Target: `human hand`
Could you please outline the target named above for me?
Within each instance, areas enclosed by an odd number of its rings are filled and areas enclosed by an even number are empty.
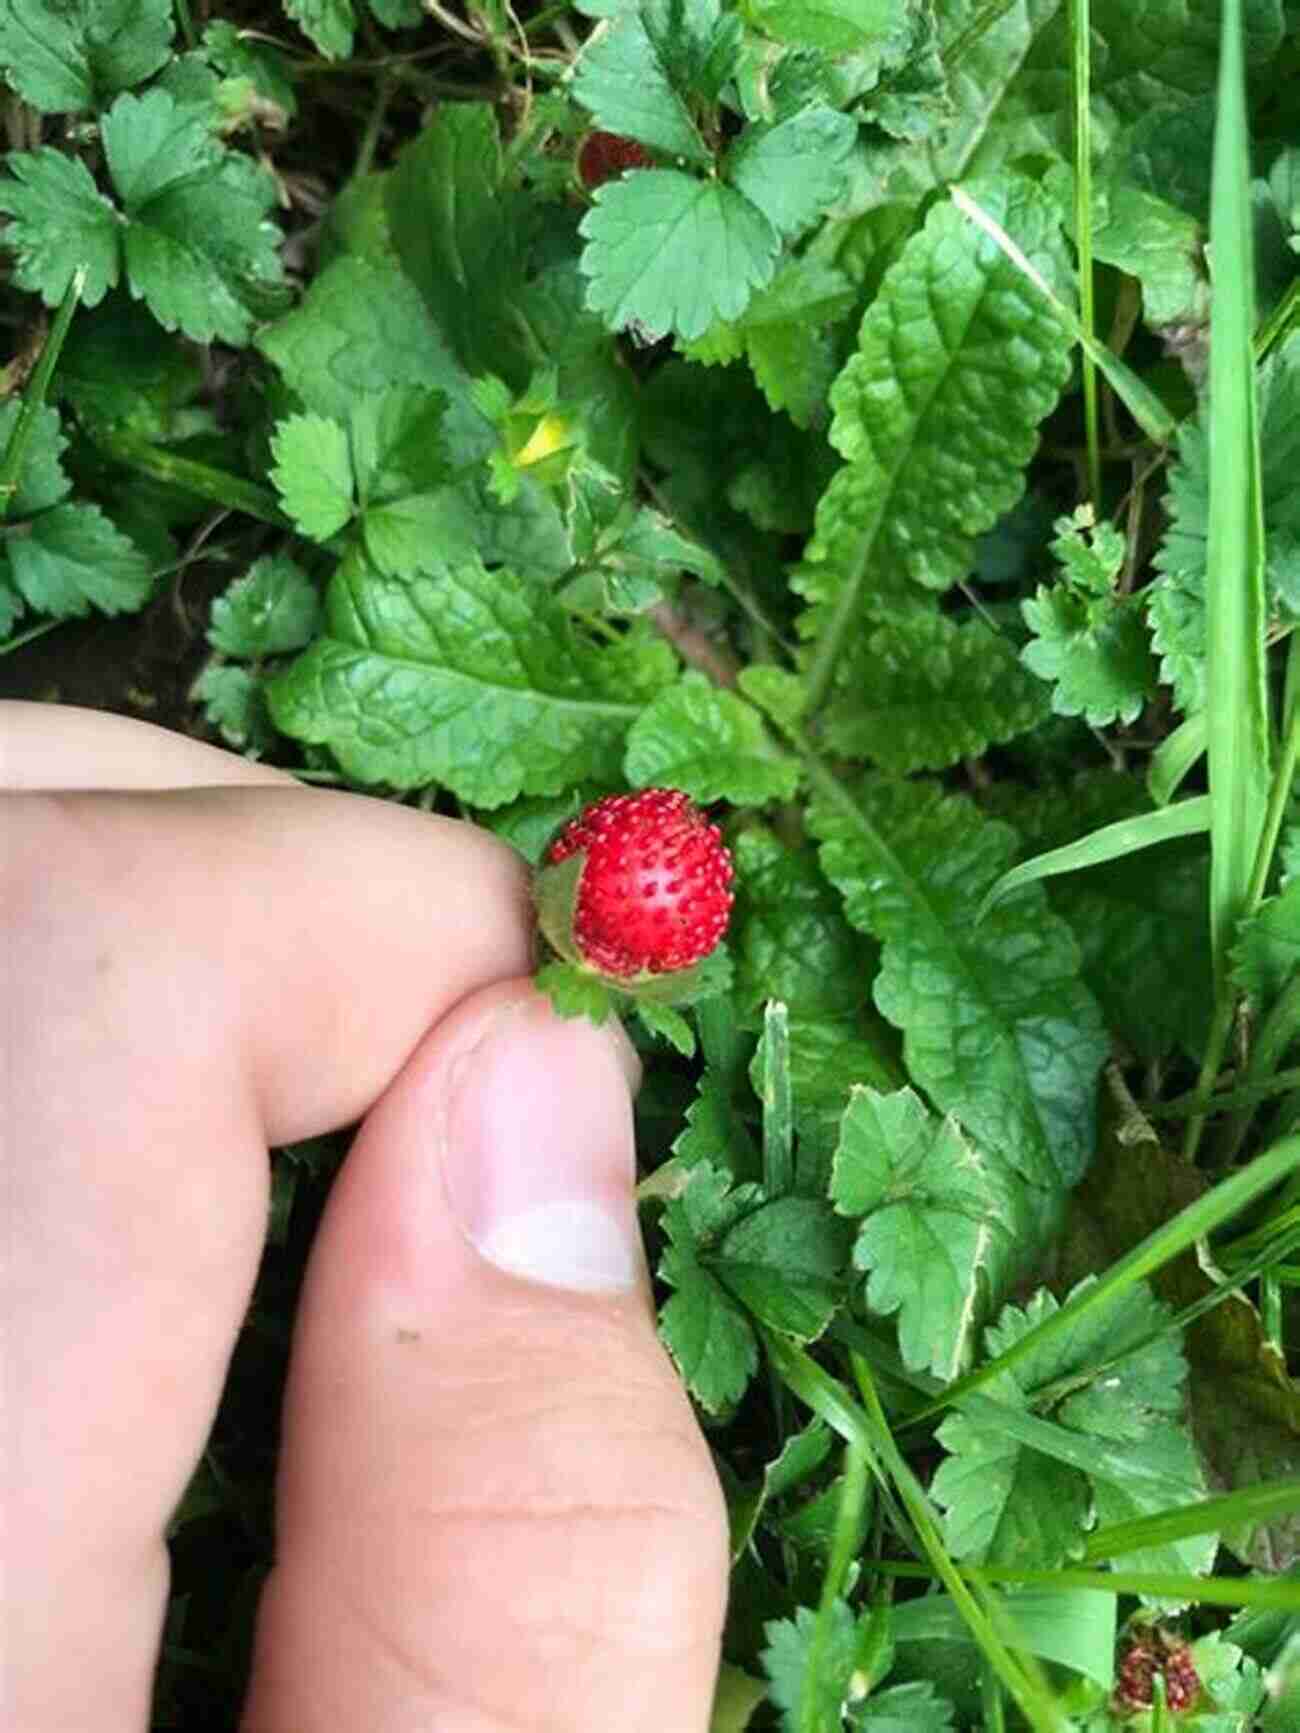
[[[260,1613],[244,1733],[703,1733],[708,1721],[725,1587],[725,1520],[718,1485],[686,1399],[657,1342],[635,1217],[630,1091],[637,1063],[623,1037],[556,1019],[530,988],[531,920],[523,872],[510,852],[480,831],[387,802],[304,788],[278,773],[145,725],[70,709],[0,704],[0,784],[7,792],[0,883],[6,1028],[9,1234],[3,1427],[5,1724],[26,1733],[124,1733],[144,1727],[168,1584],[164,1529],[202,1449],[258,1265],[268,1200],[267,1149],[365,1118],[332,1192],[307,1273],[287,1390],[278,1495],[277,1558]]]

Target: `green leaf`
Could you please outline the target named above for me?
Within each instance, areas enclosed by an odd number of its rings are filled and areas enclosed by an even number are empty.
[[[846,184],[846,162],[856,140],[857,126],[851,117],[827,107],[813,106],[771,127],[750,126],[728,154],[724,170],[732,186],[765,216],[784,240],[793,240],[838,200]]]
[[[728,1231],[717,1252],[708,1259],[710,1270],[762,1325],[807,1343],[821,1334],[836,1309],[849,1240],[848,1228],[832,1215],[829,1205],[816,1198],[786,1196],[761,1205]]]
[[[121,267],[116,213],[111,203],[100,194],[82,160],[49,147],[30,152],[10,152],[6,162],[7,178],[0,179],[0,209],[12,218],[4,232],[4,245],[16,254],[14,280],[18,287],[40,295],[48,307],[60,304],[77,269],[86,273],[81,295],[82,304],[93,308],[118,281]]]
[[[770,1681],[770,1696],[782,1712],[782,1725],[787,1733],[801,1733],[808,1728],[836,1727],[842,1724],[842,1710],[847,1697],[861,1639],[860,1627],[847,1603],[838,1598],[829,1606],[826,1630],[818,1637],[818,1614],[808,1607],[799,1607],[793,1619],[771,1621],[763,1629],[768,1642],[760,1660]]]
[[[1195,217],[1157,193],[1127,179],[1122,168],[1093,183],[1092,240],[1094,257],[1131,275],[1141,284],[1144,322],[1155,329],[1177,325],[1203,327],[1209,320],[1209,285],[1204,266],[1204,227]],[[1067,212],[1072,212],[1074,194],[1070,171],[1061,164],[1048,182]]]
[[[865,1300],[871,1312],[898,1316],[900,1347],[905,1365],[949,1381],[970,1365],[979,1330],[1005,1294],[1024,1257],[1024,1231],[1030,1224],[1022,1182],[997,1152],[978,1149],[965,1138],[954,1120],[933,1117],[910,1088],[888,1095],[856,1088],[844,1117],[830,1190],[839,1213],[863,1218],[852,1253],[855,1267],[866,1272]]]
[[[294,416],[279,424],[270,444],[277,464],[270,474],[287,512],[303,535],[319,541],[327,541],[348,523],[354,514],[352,469],[346,430],[338,424],[316,414]]]
[[[359,396],[397,385],[441,387],[453,404],[448,419],[458,460],[468,463],[485,455],[494,441],[493,429],[469,399],[469,377],[453,357],[417,289],[397,264],[347,255],[337,260],[313,280],[298,308],[258,334],[257,345],[309,410],[342,422]]]
[[[352,0],[282,0],[286,14],[296,23],[322,55],[329,59],[346,59],[352,52],[355,17]]]
[[[47,405],[41,405],[35,412],[15,490],[8,503],[7,516],[11,519],[21,519],[45,510],[66,497],[72,485],[63,470],[60,460],[67,443],[62,434],[58,413]],[[13,396],[0,403],[0,457],[6,452],[23,404],[21,397]]]
[[[1209,429],[1203,415],[1185,426],[1179,438],[1179,459],[1170,471],[1166,510],[1170,521],[1154,564],[1163,575],[1143,591],[1150,616],[1155,646],[1162,653],[1161,678],[1173,686],[1181,710],[1188,716],[1206,707],[1206,581],[1209,510]],[[1268,609],[1290,622],[1300,620],[1300,496],[1293,482],[1300,459],[1300,336],[1298,332],[1281,345],[1258,372],[1259,429],[1265,537],[1265,586]]]
[[[1252,997],[1258,1007],[1267,1007],[1300,972],[1300,881],[1293,881],[1278,895],[1265,900],[1254,915],[1244,923],[1233,954],[1234,974],[1237,984]]]
[[[261,557],[213,603],[208,639],[213,648],[229,656],[256,659],[300,649],[315,635],[320,619],[320,602],[314,585],[287,555]]]
[[[98,425],[124,426],[144,438],[164,444],[184,434],[193,423],[195,412],[191,407],[204,382],[194,351],[176,338],[163,332],[145,309],[120,290],[93,311],[81,311],[75,320],[59,360],[54,386],[61,398],[71,404],[80,420]]]
[[[792,799],[800,777],[797,761],[782,751],[768,734],[758,713],[729,691],[717,687],[699,673],[690,670],[649,704],[628,733],[625,763],[626,778],[633,786],[672,785],[704,804],[725,800],[738,807]]]
[[[896,773],[943,768],[1032,729],[1048,712],[1046,693],[1022,668],[1012,643],[976,618],[958,622],[935,611],[893,621],[871,632],[855,635],[841,662],[835,689],[823,713],[824,736],[833,750],[848,757],[866,758]]]
[[[659,1311],[658,1331],[694,1398],[707,1410],[715,1413],[738,1402],[757,1367],[757,1344],[745,1314],[713,1276],[703,1268],[688,1248],[669,1246],[658,1267],[661,1278],[677,1290]]]
[[[736,190],[716,180],[695,178],[674,170],[652,169],[602,184],[579,228],[587,243],[580,263],[589,280],[587,304],[601,315],[612,331],[634,324],[652,333],[674,332],[688,340],[701,336],[716,321],[737,318],[755,290],[771,280],[780,243],[776,231],[762,213]]]
[[[356,556],[343,561],[330,584],[327,631],[270,687],[271,712],[285,734],[330,748],[347,774],[364,783],[384,782],[407,789],[438,781],[474,806],[497,807],[524,794],[555,794],[582,778],[613,785],[620,774],[624,734],[644,703],[671,680],[676,664],[667,646],[638,632],[600,650],[578,637],[565,614],[544,591],[503,570],[490,572],[472,564],[403,582],[385,578]]]
[[[170,0],[17,0],[0,0],[0,70],[7,72],[17,96],[42,112],[60,113],[104,107],[112,96],[152,76],[169,58],[173,30]]]
[[[1168,1328],[1169,1312],[1140,1282],[1017,1364],[988,1387],[997,1400],[975,1397],[942,1425],[937,1438],[950,1453],[931,1483],[932,1495],[947,1510],[946,1531],[954,1555],[982,1562],[1051,1568],[1081,1551],[1089,1503],[1104,1523],[1204,1497],[1204,1482],[1182,1416],[1186,1367],[1178,1337]],[[1115,1569],[1193,1571],[1207,1569],[1217,1548],[1217,1537],[1209,1535],[1130,1555]],[[1002,1353],[1059,1310],[1051,1294],[1041,1291],[1025,1310],[1009,1305],[986,1335],[989,1356]],[[1070,1297],[1094,1284],[1089,1277]]]
[[[147,600],[153,582],[149,558],[94,505],[80,502],[59,504],[33,518],[21,533],[6,538],[11,581],[31,609],[60,617],[87,615],[92,605],[108,615],[135,610]]]
[[[613,1009],[612,997],[605,984],[586,971],[567,962],[553,960],[536,972],[535,981],[538,990],[546,995],[557,1014],[568,1019],[583,1017],[598,1025],[606,1022]]]
[[[1042,680],[1053,683],[1050,706],[1057,715],[1083,717],[1092,728],[1134,721],[1155,690],[1156,672],[1138,598],[1118,598],[1099,613],[1062,587],[1039,586],[1035,598],[1021,603],[1023,617],[1034,636],[1021,654],[1025,665]]]
[[[634,139],[657,151],[703,166],[711,164],[711,153],[694,122],[674,51],[674,36],[688,31],[705,53],[721,27],[717,0],[690,0],[677,9],[676,30],[647,30],[647,15],[658,9],[629,6],[618,17],[597,27],[577,62],[571,89],[576,100],[589,110],[599,127]]]
[[[850,1704],[848,1726],[857,1733],[945,1733],[954,1727],[955,1710],[947,1699],[937,1694],[935,1685],[927,1680],[918,1680],[873,1693],[860,1703]]]
[[[646,1000],[637,1002],[636,1012],[641,1022],[650,1033],[663,1039],[685,1058],[693,1057],[696,1047],[695,1038],[689,1022],[681,1013],[669,1005]]]
[[[751,0],[745,11],[755,27],[776,40],[800,48],[819,50],[832,55],[845,55],[870,49],[897,27],[901,8],[897,0]]]
[[[988,237],[947,201],[936,206],[886,276],[863,321],[858,348],[832,388],[832,442],[845,460],[819,503],[815,534],[794,583],[811,605],[799,621],[802,635],[820,639],[808,677],[815,703],[827,688],[841,644],[864,615],[915,601],[910,582],[940,591],[967,576],[974,562],[974,537],[997,522],[1023,492],[1023,473],[1036,445],[1036,426],[1052,408],[1069,372],[1069,339],[1048,305]],[[1023,178],[1008,177],[977,189],[978,197],[1047,277],[1065,278],[1067,267],[1055,211],[1039,189]]]
[[[821,782],[809,814],[809,826],[820,841],[823,870],[842,892],[850,922],[882,940],[882,968],[875,987],[875,1004],[902,1031],[909,1074],[942,1111],[954,1113],[981,1146],[999,1150],[1027,1180],[1048,1188],[1076,1183],[1095,1148],[1095,1082],[1108,1049],[1096,1003],[1081,981],[1079,952],[1064,923],[1050,914],[1037,886],[1004,903],[978,927],[974,919],[982,896],[1004,869],[1016,843],[1008,827],[983,820],[968,802],[932,786],[868,778],[856,802],[836,784]]]
[[[441,104],[424,130],[403,149],[386,181],[386,202],[393,243],[406,273],[419,290],[435,322],[461,363],[473,374],[494,373],[521,390],[538,357],[527,344],[514,301],[522,289],[522,214],[506,194],[497,122],[492,107],[486,103],[450,102]]]
[[[207,25],[202,38],[203,52],[210,63],[229,80],[245,80],[252,85],[261,101],[281,111],[286,120],[296,117],[297,105],[293,85],[287,73],[285,58],[250,33],[245,34],[229,19],[217,19]]]
[[[252,669],[213,661],[201,672],[191,691],[192,700],[202,703],[207,721],[229,745],[253,758],[259,757],[274,745],[277,735],[266,708],[264,682]]]
[[[771,999],[785,1003],[796,1018],[851,1014],[868,999],[873,968],[871,948],[844,920],[839,899],[818,870],[814,858],[806,851],[788,847],[764,826],[753,826],[740,833],[733,848],[737,874],[737,905],[732,921],[741,1002],[755,1010]]]

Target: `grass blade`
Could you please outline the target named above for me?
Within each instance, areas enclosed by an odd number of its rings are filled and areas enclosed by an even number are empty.
[[[1093,347],[1096,343],[1092,241],[1090,66],[1090,0],[1069,0],[1069,19],[1072,44],[1072,84],[1074,113],[1075,225],[1078,260],[1080,323],[1084,337],[1082,372],[1089,488],[1096,511],[1102,511],[1097,366]]]

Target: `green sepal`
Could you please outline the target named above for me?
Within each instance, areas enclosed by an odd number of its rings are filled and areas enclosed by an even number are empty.
[[[535,978],[536,987],[547,996],[558,1016],[570,1019],[585,1016],[598,1026],[605,1023],[614,1007],[614,997],[599,977],[570,963],[555,960],[540,969]]]
[[[579,852],[558,863],[540,868],[534,875],[533,892],[539,927],[548,944],[556,954],[585,973],[593,973],[583,964],[573,936],[575,911],[579,886],[586,859],[585,852]]]

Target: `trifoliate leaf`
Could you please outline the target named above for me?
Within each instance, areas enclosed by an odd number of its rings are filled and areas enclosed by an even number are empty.
[[[666,7],[626,6],[621,15],[597,29],[577,62],[572,84],[573,95],[591,114],[600,127],[638,141],[669,156],[706,166],[713,160],[692,116],[688,100],[690,95],[675,57],[673,38],[689,31],[702,45],[710,41],[721,25],[717,0],[691,0],[677,8],[676,30],[647,30],[646,10],[654,17]]]
[[[974,537],[994,524],[1020,495],[1038,424],[1053,406],[1069,372],[1069,338],[1037,289],[947,200],[937,205],[888,272],[862,323],[859,346],[833,386],[831,442],[845,459],[818,506],[815,534],[793,583],[812,605],[799,622],[802,635],[815,637],[889,606],[909,606],[912,582],[940,591],[968,575],[974,559]],[[1067,266],[1056,212],[1036,185],[1009,175],[971,191],[1049,278],[1065,276]]]
[[[212,137],[203,113],[179,106],[163,89],[153,89],[142,97],[120,96],[102,121],[101,132],[110,173],[128,218],[123,234],[126,270],[133,294],[144,300],[165,330],[180,329],[200,343],[216,338],[239,346],[248,341],[259,296],[280,285],[279,233],[265,218],[276,200],[272,176],[248,157],[223,149]]]
[[[287,555],[261,557],[213,603],[208,639],[213,648],[229,656],[256,659],[300,649],[311,640],[319,624],[320,606],[315,586]]]
[[[285,734],[329,747],[345,771],[358,781],[412,788],[439,781],[473,806],[497,807],[524,794],[553,794],[584,778],[611,785],[619,780],[624,734],[644,703],[673,679],[676,661],[664,643],[635,630],[617,644],[598,648],[577,636],[567,617],[544,589],[504,569],[491,572],[472,564],[403,582],[384,577],[356,555],[343,561],[330,584],[327,631],[269,688],[272,714]]]
[[[264,683],[252,669],[213,661],[201,672],[191,691],[192,700],[202,703],[207,721],[229,745],[253,758],[259,757],[274,745],[277,735],[266,708]]]
[[[1300,974],[1300,882],[1292,882],[1278,895],[1265,900],[1254,915],[1243,925],[1234,953],[1234,974],[1238,984],[1261,1008],[1270,1005],[1288,983]]]
[[[771,280],[780,243],[776,231],[762,213],[735,189],[713,179],[698,179],[674,170],[641,171],[602,185],[579,228],[587,243],[580,262],[588,283],[588,305],[602,315],[611,330],[621,330],[633,323],[651,333],[672,331],[689,340],[702,335],[715,321],[734,319],[744,310],[754,290]]]
[[[283,0],[284,11],[300,28],[322,55],[329,59],[347,59],[352,50],[355,16],[352,0]]]
[[[1140,600],[1128,596],[1091,604],[1063,587],[1039,586],[1035,597],[1021,603],[1021,612],[1034,637],[1021,654],[1025,666],[1045,681],[1052,682],[1051,708],[1059,716],[1082,716],[1093,728],[1134,721],[1155,690],[1157,669],[1149,647]]]
[[[728,155],[724,171],[732,186],[764,215],[784,240],[794,239],[840,198],[846,182],[845,164],[856,140],[857,128],[851,117],[827,107],[811,107],[771,127],[749,127]]]
[[[889,1095],[858,1087],[845,1114],[831,1182],[831,1196],[839,1213],[863,1218],[852,1253],[855,1267],[866,1272],[865,1300],[870,1311],[898,1316],[900,1348],[905,1365],[950,1381],[970,1365],[979,1330],[1006,1293],[1024,1258],[1024,1230],[1029,1223],[1023,1183],[996,1151],[975,1148],[952,1119],[932,1116],[910,1088]]]
[[[19,533],[6,538],[10,576],[15,588],[31,609],[60,617],[87,615],[92,605],[109,615],[137,609],[147,598],[153,581],[150,560],[95,505],[79,502],[58,504],[36,516]]]
[[[350,521],[355,509],[351,460],[346,429],[319,415],[295,415],[280,423],[270,442],[277,466],[270,472],[285,509],[304,536],[326,542]]]
[[[627,779],[634,786],[665,785],[680,788],[702,804],[725,800],[734,805],[762,805],[773,800],[792,798],[799,779],[799,764],[772,741],[759,714],[732,693],[718,687],[696,671],[688,671],[675,686],[660,694],[642,713],[629,731],[625,764]]]
[[[86,271],[81,297],[83,305],[93,308],[118,281],[121,267],[117,215],[112,204],[99,193],[84,162],[49,146],[32,152],[10,152],[6,164],[9,178],[0,179],[0,209],[12,218],[3,234],[3,244],[17,256],[13,279],[18,287],[40,295],[48,306],[58,305],[77,269]]]
[[[938,1439],[951,1454],[930,1485],[935,1500],[947,1508],[947,1539],[957,1557],[1051,1568],[1079,1549],[1088,1502],[1095,1503],[1099,1521],[1110,1522],[1201,1499],[1205,1486],[1182,1415],[1186,1369],[1179,1337],[1169,1329],[1169,1310],[1140,1283],[1019,1363],[989,1387],[994,1401],[976,1399],[942,1425]],[[1129,1555],[1116,1569],[1204,1571],[1217,1550],[1217,1536],[1200,1536]],[[985,1337],[989,1357],[1002,1353],[1058,1309],[1055,1299],[1043,1290],[1024,1310],[1009,1305]],[[1015,1409],[1053,1421],[1042,1431],[1016,1425]]]
[[[1021,668],[1013,643],[975,618],[959,623],[945,615],[929,612],[895,620],[852,641],[838,671],[835,690],[824,711],[825,738],[837,753],[871,760],[894,773],[943,768],[1032,729],[1049,709],[1046,692]]]
[[[789,1196],[762,1204],[729,1230],[707,1263],[720,1282],[765,1326],[806,1343],[821,1334],[837,1307],[850,1235],[846,1225],[835,1218],[828,1204],[817,1198]]]
[[[1079,950],[1064,923],[1049,913],[1039,885],[998,905],[978,926],[974,919],[982,896],[1008,865],[1016,844],[1009,828],[982,819],[968,801],[921,783],[895,783],[872,776],[853,797],[818,796],[809,812],[810,828],[820,841],[823,870],[844,896],[849,921],[882,941],[882,965],[873,996],[882,1014],[903,1031],[908,1072],[942,1111],[954,1113],[981,1147],[996,1149],[1031,1183],[1053,1190],[1077,1182],[1095,1148],[1095,1083],[1108,1049],[1096,1002],[1081,981]]]
[[[805,851],[788,848],[768,829],[758,825],[742,831],[733,848],[737,874],[737,903],[732,922],[741,1000],[754,1010],[773,999],[786,1004],[795,1018],[849,1015],[868,999],[874,966],[871,948],[844,920],[839,899],[818,870],[814,859]]]
[[[41,112],[56,113],[103,108],[114,95],[150,77],[169,57],[173,27],[170,0],[20,0],[0,0],[0,70],[7,72],[18,96]]]

